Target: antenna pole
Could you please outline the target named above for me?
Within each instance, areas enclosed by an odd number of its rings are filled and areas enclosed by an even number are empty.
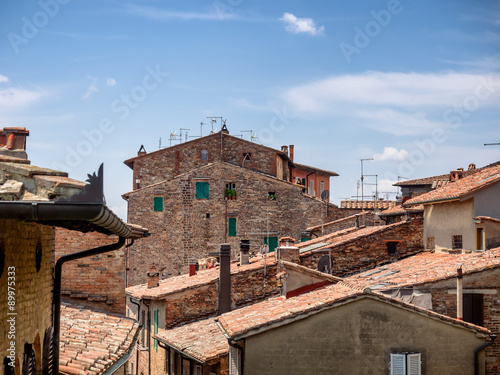
[[[500,145],[500,143],[488,143],[484,144],[484,146],[499,145]]]
[[[364,209],[364,202],[363,204],[364,198],[364,182],[363,165],[363,161],[366,161],[373,160],[373,158],[366,158],[364,159],[360,159],[361,163],[361,181],[362,199],[362,212]]]

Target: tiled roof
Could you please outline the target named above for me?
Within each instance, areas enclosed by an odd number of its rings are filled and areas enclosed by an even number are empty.
[[[332,225],[335,225],[343,222],[346,221],[354,219],[357,217],[363,216],[369,213],[365,211],[354,215],[349,216],[336,220],[326,223],[311,227],[307,228],[306,231],[314,231],[322,228],[326,228]]]
[[[474,217],[474,220],[489,221],[496,223],[500,223],[500,219],[496,218],[489,217],[485,216],[477,216],[479,217]]]
[[[456,254],[423,252],[395,262],[382,266],[345,278],[346,282],[356,285],[362,288],[377,286],[376,290],[392,289],[397,287],[418,285],[456,277],[457,269],[462,265],[464,275],[495,268],[500,266],[500,247],[482,252],[478,252],[463,254]]]
[[[450,173],[441,175],[422,178],[404,181],[401,181],[397,183],[393,184],[393,186],[404,186],[427,185],[431,185],[436,184],[445,185],[450,179]]]
[[[136,298],[147,299],[161,299],[169,295],[185,290],[198,287],[218,280],[220,273],[219,267],[205,270],[200,270],[196,275],[190,276],[186,274],[161,280],[158,287],[147,288],[147,284],[143,284],[130,287],[126,289],[126,293]],[[231,263],[231,274],[262,268],[276,263],[274,256],[268,256],[266,260],[261,256],[250,259],[250,264],[246,265],[240,265],[236,263]]]
[[[59,369],[61,374],[82,375],[94,375],[101,374],[120,359],[132,351],[139,334],[139,324],[132,319],[100,312],[79,306],[67,304],[61,304],[61,328]]]
[[[434,190],[411,199],[405,202],[404,206],[428,203],[450,200],[461,199],[486,187],[494,184],[500,182],[500,165],[482,169],[477,172],[445,186],[439,189]]]
[[[281,297],[271,299],[249,306],[223,314],[217,318],[228,336],[237,339],[290,323],[296,320],[302,319],[314,313],[362,298],[371,298],[405,308],[432,318],[441,320],[450,324],[463,327],[484,333],[490,333],[488,329],[470,324],[399,300],[377,293],[365,291],[343,282],[339,282],[311,292],[287,299]]]
[[[339,176],[338,173],[331,171],[326,170],[310,166],[301,164],[294,162],[294,167],[295,165],[296,169],[300,169],[310,171],[314,171],[319,172],[326,175],[333,176]]]
[[[405,224],[405,221],[392,224],[379,226],[370,226],[362,228],[350,228],[336,232],[301,243],[297,245],[301,254],[309,251],[313,251],[327,249],[346,244],[346,243],[377,233],[383,232]],[[301,250],[317,243],[323,243],[323,245],[311,250]]]
[[[341,208],[358,209],[387,209],[395,206],[399,203],[397,201],[377,200],[379,201],[369,200],[363,200],[365,201],[357,200],[345,200],[341,202]]]
[[[154,337],[178,351],[186,354],[198,360],[203,363],[217,358],[227,354],[229,346],[227,339],[217,325],[215,318],[201,320],[196,322],[160,332]]]
[[[424,207],[423,205],[419,205],[410,207],[404,207],[400,205],[391,208],[383,211],[380,215],[381,216],[393,216],[402,215],[406,213],[417,213],[422,212],[424,211]]]

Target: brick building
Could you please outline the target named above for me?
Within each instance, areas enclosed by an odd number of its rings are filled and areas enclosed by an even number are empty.
[[[500,326],[498,320],[498,312],[500,308],[500,247],[482,252],[439,253],[425,252],[348,277],[345,281],[360,288],[368,288],[403,300],[453,318],[457,317],[457,269],[462,268],[463,311],[461,315],[465,321],[488,328],[491,332],[497,335],[500,331]],[[496,341],[486,349],[486,366],[488,375],[498,374],[500,370],[500,343]]]
[[[241,239],[249,239],[253,250],[257,251],[266,243],[272,252],[281,236],[291,236],[298,239],[305,228],[346,216],[348,212],[339,209],[334,205],[305,192],[305,186],[291,182],[295,167],[285,148],[279,151],[231,136],[225,131],[147,154],[143,152],[126,162],[134,171],[134,190],[123,195],[128,202],[128,220],[146,226],[153,234],[152,238],[130,247],[129,258],[128,285],[136,285],[145,282],[145,274],[153,263],[165,278],[186,272],[189,262],[206,257],[222,243],[229,243],[236,250]],[[327,177],[337,174],[310,167],[309,177],[324,176],[324,190],[330,189]]]
[[[1,147],[7,154],[0,155],[0,286],[6,293],[0,293],[0,314],[6,318],[0,324],[0,348],[2,363],[0,374],[29,374],[42,373],[50,375],[58,372],[59,345],[61,334],[61,284],[63,264],[73,259],[103,253],[123,246],[126,238],[140,238],[148,234],[146,230],[128,225],[122,221],[104,204],[102,192],[102,169],[89,178],[89,184],[70,179],[65,173],[31,165],[29,160],[8,154],[10,135],[7,139],[7,147]],[[79,232],[97,231],[105,235],[116,235],[117,239],[111,245],[95,248],[74,254],[67,254],[55,262],[55,227],[60,227]],[[114,353],[105,369],[115,364],[123,357]],[[127,346],[127,341],[119,341],[119,345]],[[70,275],[74,278],[79,275]]]

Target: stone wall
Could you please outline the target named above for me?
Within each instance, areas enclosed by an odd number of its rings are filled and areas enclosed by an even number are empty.
[[[23,363],[24,347],[26,343],[33,344],[36,355],[37,370],[41,371],[43,345],[46,329],[52,325],[52,300],[54,257],[54,232],[52,227],[33,223],[25,223],[12,220],[0,220],[0,287],[2,291],[0,295],[0,315],[2,319],[0,326],[0,358],[2,362],[0,368],[0,374],[4,374],[3,359],[9,355],[11,346],[14,348],[19,367],[16,373],[20,374]],[[14,298],[9,305],[9,293]],[[8,319],[14,319],[12,326]],[[17,313],[17,315],[7,315],[10,313]],[[15,335],[9,337],[9,333]]]
[[[390,261],[396,260],[404,256],[415,253],[423,249],[423,239],[422,235],[423,227],[423,221],[420,219],[415,219],[385,227],[377,227],[385,230],[367,235],[356,237],[349,241],[340,244],[331,248],[332,266],[332,274],[336,276],[345,276],[353,272],[374,267],[379,264]],[[316,269],[319,260],[323,255],[328,255],[328,251],[322,252],[307,252],[300,255],[300,264],[309,268]],[[387,241],[398,242],[395,253],[390,254],[387,245]]]
[[[126,262],[126,248],[121,249],[81,259],[70,261],[64,264],[62,276],[62,297],[67,300],[91,307],[111,312],[125,314],[125,284]],[[110,236],[96,232],[83,233],[56,227],[55,234],[55,251],[56,261],[61,256],[115,243],[119,240],[116,235]]]
[[[183,174],[177,178],[135,191],[127,194],[128,202],[129,222],[133,222],[149,229],[152,235],[139,241],[130,248],[129,257],[129,286],[145,283],[147,271],[153,263],[161,272],[163,278],[187,272],[188,260],[208,257],[209,253],[218,251],[220,243],[230,243],[234,256],[238,255],[240,239],[249,239],[251,243],[251,251],[258,251],[263,244],[265,235],[269,230],[269,236],[278,238],[288,235],[298,240],[302,232],[308,227],[339,218],[344,212],[335,207],[310,196],[303,194],[300,186],[289,183],[227,163],[218,163]],[[209,183],[209,199],[196,199],[196,183]],[[236,199],[231,201],[224,198],[225,183],[234,183],[236,187]],[[155,197],[163,199],[162,212],[154,211],[153,204]],[[230,236],[228,224],[230,218],[236,221],[236,236]],[[270,200],[269,195],[272,191],[276,196],[276,200]]]

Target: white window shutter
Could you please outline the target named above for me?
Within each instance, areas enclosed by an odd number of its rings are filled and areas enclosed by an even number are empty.
[[[421,375],[421,355],[422,354],[418,353],[407,354],[407,359],[408,367],[407,365],[408,371],[408,375]]]
[[[404,354],[397,354],[391,353],[390,374],[393,375],[407,375],[406,372],[406,355]]]
[[[239,375],[240,373],[240,353],[238,349],[234,347],[230,346],[229,349],[229,375]]]

